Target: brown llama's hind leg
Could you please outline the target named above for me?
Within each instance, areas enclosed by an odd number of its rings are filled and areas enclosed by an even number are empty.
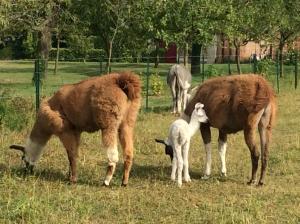
[[[268,161],[269,155],[269,145],[271,134],[271,127],[269,127],[269,123],[271,118],[271,113],[270,106],[268,106],[265,111],[258,125],[259,135],[260,133],[261,151],[262,156],[261,167],[261,174],[260,179],[258,185],[263,185]]]
[[[104,182],[104,185],[109,186],[111,180],[115,171],[116,167],[116,165],[119,159],[118,157],[117,138],[117,129],[115,128],[108,128],[102,130],[102,141],[103,145],[107,152],[108,164],[106,175]]]
[[[121,124],[119,131],[119,137],[120,143],[122,147],[123,151],[124,165],[124,171],[123,175],[122,186],[126,186],[128,183],[129,176],[132,165],[133,155],[133,127],[123,123],[124,124]]]
[[[258,162],[260,155],[260,153],[258,149],[255,137],[255,129],[256,129],[261,118],[264,112],[264,110],[261,110],[261,111],[254,113],[250,114],[247,121],[247,124],[244,129],[244,135],[245,141],[250,151],[252,164],[252,175],[250,181],[249,180],[248,184],[255,184],[256,182],[256,175],[258,167]]]
[[[63,144],[66,149],[68,157],[69,163],[69,179],[71,183],[76,183],[77,181],[77,165],[78,149],[80,141],[80,134],[79,132],[71,131],[67,131],[62,133],[59,135],[59,138]]]
[[[252,127],[247,127],[244,131],[244,135],[245,141],[250,151],[252,164],[252,175],[250,181],[249,180],[248,184],[254,184],[256,181],[256,175],[258,167],[258,162],[260,155],[255,140],[255,129]]]

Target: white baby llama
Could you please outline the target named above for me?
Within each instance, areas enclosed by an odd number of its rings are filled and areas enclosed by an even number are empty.
[[[165,145],[165,153],[171,156],[172,164],[172,168],[171,179],[174,180],[176,179],[176,171],[177,169],[178,181],[178,186],[181,187],[182,185],[182,171],[184,171],[184,179],[187,183],[191,181],[189,173],[188,155],[190,144],[190,140],[193,135],[198,131],[200,127],[200,123],[205,123],[209,120],[203,108],[205,106],[201,103],[197,103],[193,112],[189,123],[182,119],[178,119],[173,122],[170,126],[169,133],[167,140],[163,140],[155,139],[157,143],[161,143]]]

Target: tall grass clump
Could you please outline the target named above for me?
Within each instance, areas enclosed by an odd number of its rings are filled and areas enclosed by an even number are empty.
[[[12,131],[20,131],[26,127],[29,123],[30,119],[32,116],[33,108],[33,104],[29,100],[19,96],[16,97],[12,96],[12,92],[7,89],[5,89],[0,91],[0,127],[3,128],[7,128]]]

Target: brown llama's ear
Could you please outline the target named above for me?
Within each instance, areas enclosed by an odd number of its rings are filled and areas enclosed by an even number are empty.
[[[160,139],[155,139],[156,142],[166,145],[165,141]]]
[[[8,148],[18,150],[24,153],[25,153],[25,147],[24,146],[16,145],[12,145]]]

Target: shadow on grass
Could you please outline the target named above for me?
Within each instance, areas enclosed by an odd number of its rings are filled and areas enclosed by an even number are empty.
[[[60,170],[50,169],[36,169],[31,175],[24,167],[20,166],[16,167],[10,167],[10,169],[7,165],[1,164],[0,167],[0,174],[1,172],[0,178],[2,178],[4,173],[10,173],[12,177],[13,176],[21,178],[25,178],[31,176],[35,176],[36,178],[44,180],[53,182],[60,181],[66,181],[68,180],[66,175],[61,172]]]
[[[69,183],[68,176],[67,172],[62,170],[54,169],[42,169],[36,168],[32,174],[26,171],[24,167],[20,166],[9,167],[8,165],[4,164],[0,164],[0,178],[3,178],[4,173],[9,173],[12,177],[21,178],[34,177],[41,180],[52,182],[64,182]],[[169,175],[170,171],[170,167],[159,166],[151,165],[145,165],[133,164],[131,172],[130,178],[145,179],[150,180],[148,179],[163,180],[168,180]],[[82,168],[78,173],[78,180],[77,184],[81,185],[98,186],[102,184],[104,176],[99,176],[99,173],[96,174],[93,170]],[[119,163],[115,174],[113,180],[115,186],[117,181],[121,183],[121,181],[123,174],[123,164]],[[106,164],[104,163],[99,165],[105,174]]]
[[[64,182],[69,185],[68,174],[62,170],[52,169],[38,169],[34,170],[33,175],[26,172],[24,167],[10,167],[5,164],[0,164],[0,179],[2,179],[5,173],[10,173],[11,177],[21,178],[34,177],[41,180],[51,182]],[[131,171],[129,182],[130,185],[131,179],[135,181],[139,180],[153,182],[160,181],[164,182],[166,181],[170,181],[171,164],[166,166],[162,165],[143,165],[134,163]],[[102,185],[104,176],[99,176],[99,173],[95,173],[94,170],[86,169],[85,170],[83,166],[79,173],[77,185],[84,185],[98,187]],[[196,172],[190,169],[190,175],[192,179],[196,180],[200,180],[209,183],[222,182],[231,182],[243,184],[239,181],[231,177],[230,178],[226,177],[214,176],[207,180],[201,180],[203,174],[200,172]],[[123,174],[123,164],[120,163],[118,166],[115,174],[111,184],[113,186],[120,186]],[[106,164],[104,163],[100,165],[100,166],[104,174],[106,169]]]

